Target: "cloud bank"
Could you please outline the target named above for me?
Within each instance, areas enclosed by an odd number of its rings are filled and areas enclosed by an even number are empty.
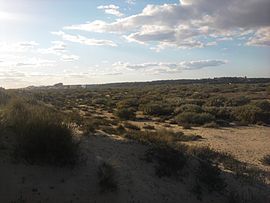
[[[128,41],[135,42],[142,44],[148,44],[153,43],[160,49],[168,47],[189,48],[201,48],[207,46],[207,44],[217,42],[221,38],[225,39],[234,38],[239,38],[245,35],[249,36],[247,43],[248,45],[265,46],[269,46],[270,38],[270,1],[268,0],[180,0],[178,4],[148,5],[138,14],[118,19],[112,22],[97,20],[88,23],[66,26],[63,28],[69,30],[80,30],[101,33],[116,33],[125,37]]]

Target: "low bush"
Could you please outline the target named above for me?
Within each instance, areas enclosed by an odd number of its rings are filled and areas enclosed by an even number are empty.
[[[245,105],[247,106],[242,106],[235,109],[233,114],[236,120],[244,122],[251,124],[255,124],[261,122],[265,123],[269,123],[270,122],[269,115],[270,117],[269,113],[264,112],[262,109],[254,105]]]
[[[187,159],[186,155],[182,152],[178,150],[176,150],[167,146],[164,146],[160,147],[156,147],[149,150],[148,150],[146,155],[148,160],[156,162],[155,163],[155,172],[158,177],[164,177],[162,176],[171,177],[178,177],[180,174],[186,163]]]
[[[92,134],[96,132],[96,128],[97,128],[96,124],[90,119],[88,119],[84,121],[82,126],[83,134],[86,135]]]
[[[147,104],[143,106],[142,107],[143,113],[147,115],[160,116],[167,116],[172,114],[173,113],[173,109],[169,106],[167,105],[152,103],[148,103],[150,104]]]
[[[244,96],[242,96],[238,97],[231,98],[227,101],[226,102],[226,106],[242,106],[248,104],[250,101],[250,99]]]
[[[265,166],[266,165],[270,166],[270,154],[266,155],[265,155],[262,160],[262,162]]]
[[[212,122],[215,119],[214,116],[208,113],[199,113],[189,112],[185,112],[176,116],[175,119],[179,124],[193,124],[202,125],[206,123]]]
[[[116,110],[115,114],[119,119],[124,120],[131,120],[135,118],[136,116],[135,117],[135,112],[133,108],[120,108],[122,109],[117,109],[117,112]]]
[[[225,97],[221,96],[214,96],[216,97],[211,97],[207,100],[206,105],[209,106],[220,107],[224,107],[227,101],[227,99]]]
[[[214,165],[210,162],[206,161],[200,161],[199,164],[199,166],[196,172],[196,178],[199,183],[205,185],[209,192],[213,192],[215,191],[219,192],[223,190],[226,186],[226,184],[224,180],[220,175],[221,175],[221,170],[217,167],[219,166]]]
[[[59,166],[66,165],[74,165],[78,159],[78,143],[74,140],[72,132],[63,121],[63,117],[61,115],[47,107],[36,105],[37,106],[30,105],[20,100],[16,100],[7,106],[4,113],[4,125],[12,130],[16,133],[16,138],[17,142],[16,146],[15,155],[19,158],[23,158],[30,163],[46,164],[59,165]]]
[[[99,165],[97,173],[99,181],[100,192],[104,193],[105,192],[112,192],[117,190],[118,186],[115,175],[115,170],[111,164],[104,162],[103,163]]]
[[[190,112],[201,113],[203,112],[203,108],[202,110],[201,106],[193,104],[186,104],[182,105],[180,107],[176,108],[174,112],[177,114],[185,112]]]

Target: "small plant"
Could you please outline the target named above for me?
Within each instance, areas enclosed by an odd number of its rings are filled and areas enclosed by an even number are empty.
[[[217,191],[218,192],[223,190],[226,186],[226,184],[223,178],[220,177],[221,171],[217,166],[212,164],[211,162],[205,161],[200,161],[199,164],[196,174],[197,181],[202,184],[206,186],[209,192]]]
[[[266,165],[270,166],[270,154],[266,155],[265,155],[262,160],[262,162],[265,166]]]
[[[160,147],[155,147],[148,151],[146,155],[149,160],[155,161],[156,165],[155,166],[155,171],[157,176],[160,177],[166,176],[167,177],[173,177],[171,176],[177,177],[179,176],[186,163],[187,159],[184,153],[167,146],[162,146]]]
[[[87,120],[85,121],[84,122],[82,128],[84,136],[85,135],[87,135],[95,133],[96,129],[96,127],[95,123],[91,120]]]
[[[117,182],[115,176],[115,170],[111,164],[104,162],[103,163],[99,165],[97,173],[99,181],[100,192],[111,192],[116,191],[118,187]]]

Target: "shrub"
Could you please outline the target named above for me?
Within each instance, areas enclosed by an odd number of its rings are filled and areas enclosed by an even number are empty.
[[[164,176],[169,177],[175,176],[173,177],[178,177],[180,174],[186,163],[187,159],[184,153],[180,151],[174,149],[167,146],[163,146],[161,147],[157,147],[150,150],[148,150],[146,155],[149,160],[154,161],[156,162],[155,169],[156,174],[159,178]]]
[[[10,99],[10,97],[8,93],[2,88],[0,88],[0,107],[2,105],[6,105]]]
[[[199,164],[199,166],[196,172],[196,178],[198,182],[206,186],[209,192],[217,191],[218,192],[223,190],[226,186],[226,184],[224,180],[220,175],[221,174],[221,170],[215,165],[212,165],[211,162],[205,161],[200,161]]]
[[[255,102],[255,106],[259,107],[262,111],[270,112],[270,103],[266,100],[263,100]]]
[[[121,101],[117,103],[117,108],[121,109],[122,108],[132,108],[137,109],[139,104],[139,102],[137,98],[129,98],[131,99],[126,99]]]
[[[245,122],[253,124],[255,124],[259,122],[269,123],[269,114],[262,111],[262,109],[256,106],[252,105],[245,105],[247,106],[242,106],[235,109],[234,112],[234,117],[239,121]]]
[[[136,116],[135,117],[135,112],[133,108],[124,108],[120,109],[117,109],[117,111],[115,113],[118,118],[122,120],[130,120],[135,118]]]
[[[126,132],[126,130],[123,125],[118,125],[116,129],[120,135],[121,134],[125,132]]]
[[[160,104],[151,103],[147,104],[142,107],[143,113],[147,115],[162,116],[167,116],[172,114],[173,110],[172,108],[166,105]]]
[[[116,191],[118,187],[117,182],[115,176],[115,170],[111,164],[104,162],[103,163],[99,165],[97,173],[99,181],[100,191],[103,192],[111,192]]]
[[[266,155],[265,155],[262,160],[262,163],[266,165],[269,165],[270,167],[270,154]]]
[[[226,102],[226,106],[242,106],[248,104],[250,101],[250,99],[244,96],[240,96],[242,97],[237,97],[231,98],[227,101]]]
[[[208,113],[199,113],[189,112],[185,112],[176,116],[175,119],[178,123],[183,124],[187,124],[185,123],[192,124],[197,124],[201,125],[207,123],[208,123],[214,120],[214,116]]]
[[[229,108],[223,107],[206,107],[204,108],[205,112],[209,113],[215,116],[216,119],[227,120],[231,120],[232,115],[231,114],[231,110]]]
[[[225,104],[227,100],[225,97],[221,96],[214,96],[216,97],[211,97],[207,100],[206,105],[209,106],[221,107],[225,106]]]
[[[59,165],[71,165],[75,164],[78,158],[78,143],[74,139],[71,131],[63,121],[61,115],[46,107],[40,106],[33,106],[18,100],[16,100],[9,105],[5,111],[4,115],[5,119],[4,121],[5,125],[11,128],[16,134],[16,139],[17,141],[15,155],[24,159],[31,163]]]
[[[97,125],[96,127],[96,125],[92,120],[86,119],[88,120],[85,120],[82,127],[83,133],[84,135],[88,135],[94,133],[95,133]]]
[[[190,112],[201,113],[203,112],[202,108],[198,105],[192,104],[185,104],[183,105],[182,105],[178,108],[175,110],[175,113]]]

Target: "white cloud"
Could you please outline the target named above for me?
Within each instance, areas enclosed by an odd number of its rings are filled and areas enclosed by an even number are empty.
[[[62,31],[57,31],[59,32],[50,32],[54,35],[56,35],[62,37],[63,40],[72,42],[79,43],[84,45],[95,46],[111,46],[115,47],[118,45],[112,41],[108,40],[103,40],[87,38],[83,36],[79,35],[74,35],[66,34],[66,33]]]
[[[143,71],[149,73],[155,74],[166,73],[176,73],[181,72],[185,70],[195,70],[204,68],[209,67],[214,67],[226,64],[228,62],[225,60],[199,60],[197,61],[185,61],[177,63],[148,63],[134,64],[119,62],[113,64],[113,68],[117,71],[128,71],[126,70]]]
[[[148,5],[138,14],[119,19],[112,22],[99,21],[99,20],[83,24],[67,26],[63,29],[82,30],[93,32],[97,32],[118,33],[125,36],[125,38],[131,41],[143,44],[156,44],[160,48],[175,46],[180,48],[203,47],[207,46],[203,38],[229,39],[249,34],[262,35],[262,33],[255,32],[270,25],[270,0],[185,0],[181,0],[178,4]],[[269,36],[264,34],[264,36],[261,42],[269,41]]]
[[[99,9],[104,10],[105,13],[117,16],[117,17],[121,17],[125,15],[119,11],[119,6],[118,6],[111,4],[109,5],[103,5],[96,7]]]
[[[264,27],[266,28],[262,28],[256,31],[254,35],[248,40],[247,45],[262,46],[270,46],[270,27]]]

